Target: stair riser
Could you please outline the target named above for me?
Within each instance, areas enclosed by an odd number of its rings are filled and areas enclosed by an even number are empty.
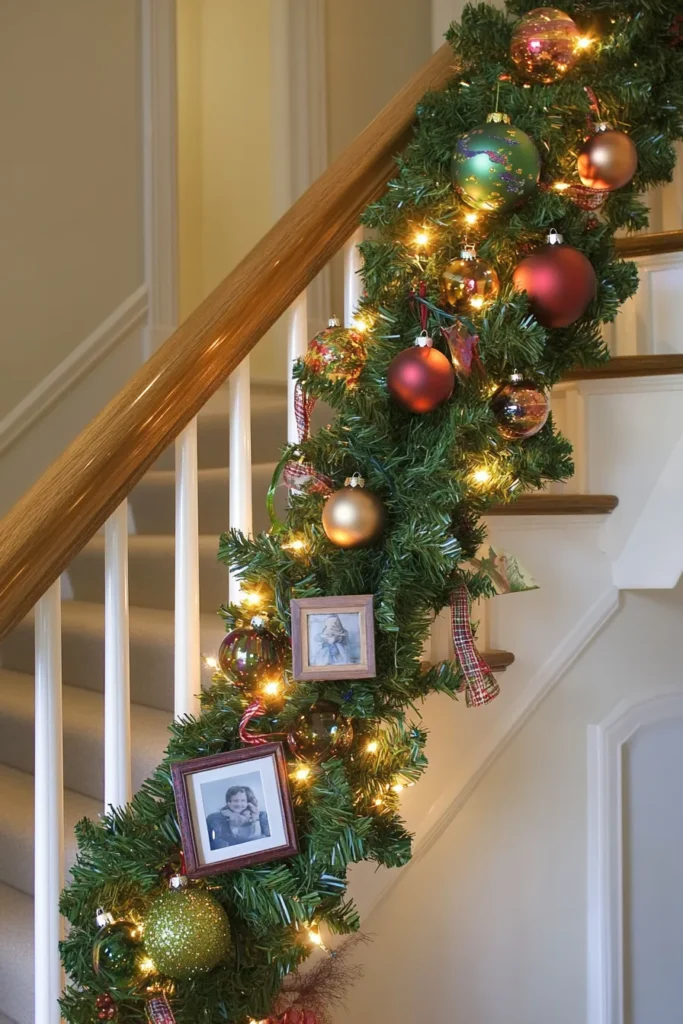
[[[137,607],[173,610],[175,599],[175,558],[172,544],[160,548],[151,544],[149,549],[131,546],[129,553],[129,594],[130,604]],[[74,600],[102,604],[104,600],[104,558],[100,543],[85,549],[72,563],[67,573]],[[211,613],[228,600],[228,569],[217,561],[218,538],[214,542],[203,545],[200,551],[200,606],[202,611]]]

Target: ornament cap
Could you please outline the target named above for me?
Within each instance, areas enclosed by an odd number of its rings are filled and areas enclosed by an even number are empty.
[[[612,129],[612,125],[608,122],[603,121],[594,125],[596,133],[600,132],[604,132]]]
[[[267,622],[265,617],[261,615],[255,615],[250,621],[250,625],[257,630],[262,630],[266,628]]]
[[[189,884],[188,877],[183,874],[174,874],[169,878],[168,887],[170,890],[179,891],[187,888]]]
[[[557,230],[553,228],[549,232],[547,236],[547,243],[551,245],[562,244],[563,242],[563,237]]]
[[[433,347],[433,341],[425,329],[416,337],[414,344],[418,347]]]
[[[359,474],[361,473],[355,472],[352,476],[345,479],[345,486],[353,488],[365,488],[365,479]]]
[[[101,928],[114,923],[114,917],[110,912],[106,911],[102,908],[97,908],[95,919],[97,926]]]
[[[512,383],[520,383],[524,379],[522,374],[516,369],[509,375],[509,381]]]
[[[467,260],[471,260],[475,259],[477,255],[477,251],[475,245],[469,243],[464,245],[461,251],[460,255],[461,259]]]
[[[502,112],[497,111],[495,112],[490,112],[487,116],[487,123],[496,123],[511,124],[511,118],[509,114]]]
[[[335,314],[328,319],[328,328],[336,328],[340,327],[340,320]]]

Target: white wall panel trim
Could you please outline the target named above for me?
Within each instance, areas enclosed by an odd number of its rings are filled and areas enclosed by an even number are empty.
[[[147,286],[143,284],[130,295],[23,399],[0,421],[0,453],[4,451],[30,429],[38,420],[42,419],[69,390],[105,358],[107,354],[145,322],[148,310],[148,299]]]
[[[622,702],[600,724],[588,726],[587,805],[588,811],[587,884],[587,1024],[624,1024],[623,833],[623,747],[640,728],[673,718],[683,718],[683,693],[662,692],[642,700],[637,698]]]

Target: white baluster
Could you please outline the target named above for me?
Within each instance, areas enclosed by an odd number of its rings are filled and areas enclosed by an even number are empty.
[[[130,703],[129,612],[128,585],[128,504],[125,499],[105,524],[105,757],[104,808],[124,806],[132,797],[131,771]]]
[[[246,357],[229,378],[230,428],[230,500],[229,519],[231,528],[239,529],[246,535],[252,535],[251,423],[250,402],[250,374],[249,357]],[[231,601],[236,602],[240,599],[241,588],[240,581],[232,571],[229,578],[229,596]]]
[[[64,880],[63,750],[62,731],[61,626],[60,581],[54,583],[37,604],[35,618],[35,823],[34,827],[35,853],[34,877],[35,1021],[41,1024],[59,1024],[60,1016],[58,1001],[62,988],[62,974],[57,942],[62,938],[62,923],[58,907],[59,896]]]
[[[363,241],[363,228],[359,227],[350,238],[344,246],[344,325],[347,327],[351,326],[354,314],[362,293],[362,280],[359,272],[362,267],[362,259],[358,244]]]
[[[295,405],[294,400],[296,383],[292,375],[292,365],[299,358],[305,354],[308,342],[308,325],[307,292],[303,291],[288,310],[287,325],[287,359],[288,381],[288,420],[287,435],[289,443],[297,443],[299,439],[295,413]]]
[[[199,563],[197,423],[196,417],[177,438],[175,450],[176,468],[175,574],[175,651],[174,674],[174,713],[176,718],[185,715],[197,715],[200,709],[199,696],[201,688]]]

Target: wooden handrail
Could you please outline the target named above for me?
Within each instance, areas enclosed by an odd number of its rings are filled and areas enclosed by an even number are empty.
[[[445,43],[362,133],[153,356],[27,492],[0,523],[0,640],[18,623],[121,502],[158,457],[348,238],[365,206],[379,195],[395,170],[394,156],[408,143],[416,105],[427,90],[443,88],[453,75],[452,50]],[[626,257],[683,249],[683,231],[619,239],[618,251]]]
[[[121,502],[156,459],[350,236],[367,204],[377,197],[396,170],[394,155],[407,144],[418,102],[427,90],[442,88],[452,76],[452,48],[445,43],[360,135],[151,358],[28,491],[0,523],[0,640],[18,623]]]

